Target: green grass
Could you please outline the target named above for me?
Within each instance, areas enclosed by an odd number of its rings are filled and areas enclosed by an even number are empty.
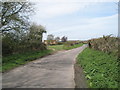
[[[69,50],[72,49],[77,48],[83,45],[84,44],[76,44],[72,46],[64,44],[65,45],[54,45],[48,46],[49,49],[53,49],[55,51],[65,50]]]
[[[86,48],[83,52],[78,55],[77,60],[77,64],[78,64],[83,68],[85,75],[85,76],[87,80],[88,86],[91,88],[118,88],[118,66],[117,68],[118,64],[117,57],[113,56],[114,55],[109,55],[100,51],[97,51],[92,49]]]
[[[50,49],[54,49],[52,50],[58,51],[63,50],[63,45],[52,45],[47,47]]]
[[[51,51],[53,50],[43,50],[45,51],[40,51],[28,52],[19,54],[15,54],[8,56],[2,58],[2,72],[4,72],[8,70],[9,70],[21,65],[26,64],[26,63],[36,59],[47,55],[53,52]]]
[[[72,46],[68,45],[65,45],[62,47],[66,50],[68,50],[72,49],[77,48],[83,45],[81,42],[80,44],[76,44]]]

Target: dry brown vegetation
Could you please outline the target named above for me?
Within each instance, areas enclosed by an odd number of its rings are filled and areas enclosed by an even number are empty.
[[[102,51],[109,54],[113,54],[117,56],[118,54],[118,38],[116,37],[111,37],[111,35],[107,35],[109,36],[104,36],[100,38],[96,39],[89,40],[88,42],[90,43],[92,49],[93,47],[94,49]]]

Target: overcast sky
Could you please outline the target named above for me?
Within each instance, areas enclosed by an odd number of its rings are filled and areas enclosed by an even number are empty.
[[[35,6],[35,14],[31,17],[32,22],[36,22],[38,24],[45,26],[47,31],[47,34],[44,34],[44,40],[45,40],[47,35],[50,34],[61,37],[63,36],[67,36],[69,40],[85,40],[93,38],[102,37],[100,36],[112,34],[116,36],[117,36],[118,32],[118,15],[117,8],[118,10],[117,4],[116,4],[118,0],[38,0],[34,0]]]

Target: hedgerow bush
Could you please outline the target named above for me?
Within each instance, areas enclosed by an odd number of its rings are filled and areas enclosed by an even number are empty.
[[[10,55],[12,54],[25,52],[32,51],[45,50],[47,49],[47,47],[44,43],[36,42],[29,42],[25,43],[19,42],[15,42],[14,39],[10,39],[8,37],[6,41],[6,39],[4,40],[3,38],[2,43],[2,52],[3,56]]]
[[[95,48],[94,49],[102,51],[109,54],[113,54],[117,56],[118,54],[118,38],[116,37],[111,37],[110,35],[108,36],[104,36],[100,38],[96,39],[89,40],[90,45],[91,43],[91,48]]]
[[[79,47],[83,45],[84,44],[80,43],[80,41],[68,41],[64,43],[63,48],[67,50]]]

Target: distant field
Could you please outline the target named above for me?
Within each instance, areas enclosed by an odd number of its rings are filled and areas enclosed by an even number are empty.
[[[114,55],[109,55],[100,51],[95,50],[87,48],[81,53],[80,53],[78,57],[77,58],[77,64],[81,66],[83,68],[87,81],[88,84],[90,88],[118,88],[118,64],[117,57],[113,56]]]
[[[64,50],[68,50],[72,49],[77,48],[83,45],[84,44],[76,44],[72,46],[68,45],[70,46],[63,44],[65,45],[54,45],[48,46],[48,48],[53,50],[56,51]]]
[[[66,50],[68,50],[72,49],[77,48],[83,45],[81,42],[80,44],[76,44],[72,46],[68,45],[65,45],[62,47]]]
[[[52,45],[47,47],[49,48],[47,49],[51,49],[55,51],[63,50],[63,45]]]

